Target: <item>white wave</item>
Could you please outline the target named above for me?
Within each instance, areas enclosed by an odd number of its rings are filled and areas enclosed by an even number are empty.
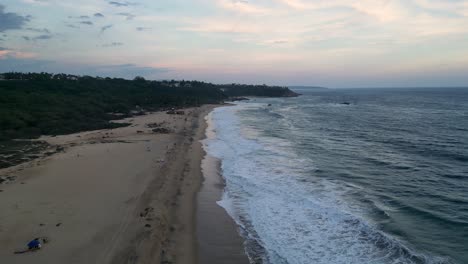
[[[346,186],[339,186],[332,182],[320,179],[315,179],[303,173],[311,166],[312,161],[297,156],[291,148],[290,142],[274,138],[261,137],[250,128],[246,130],[238,116],[238,112],[249,108],[262,107],[261,104],[241,103],[235,106],[216,108],[209,116],[208,138],[204,142],[205,151],[222,161],[222,173],[226,183],[225,192],[222,199],[219,203],[247,233],[248,237],[263,247],[266,253],[265,262],[274,264],[343,263],[437,263],[438,260],[430,261],[421,256],[416,256],[400,242],[380,232],[358,215],[360,209],[344,201],[342,193],[346,191]]]

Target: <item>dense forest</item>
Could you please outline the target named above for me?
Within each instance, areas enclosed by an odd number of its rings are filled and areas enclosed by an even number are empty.
[[[64,134],[87,130],[110,128],[120,125],[108,121],[128,116],[140,112],[194,106],[213,103],[220,103],[234,96],[269,96],[273,97],[296,96],[296,94],[284,87],[259,85],[241,85],[237,84],[219,85],[196,81],[149,81],[137,76],[134,80],[128,80],[117,78],[106,78],[60,74],[38,73],[5,73],[0,75],[0,141],[19,138],[35,138],[43,134],[47,135]]]

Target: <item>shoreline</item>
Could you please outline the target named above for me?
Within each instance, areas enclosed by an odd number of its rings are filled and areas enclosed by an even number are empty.
[[[201,164],[205,154],[200,141],[205,138],[206,125],[205,116],[218,105],[206,105],[201,107],[184,109],[185,115],[171,115],[161,112],[126,119],[118,122],[131,122],[131,126],[119,128],[84,132],[68,135],[41,138],[56,147],[64,148],[61,152],[10,168],[0,170],[0,176],[15,175],[15,181],[0,185],[0,260],[11,263],[198,263],[198,238],[196,222],[198,193],[203,187]],[[39,252],[16,255],[12,253],[23,248],[27,242],[36,237],[47,237],[48,241]],[[152,132],[151,123],[169,129],[169,133]]]
[[[205,150],[205,155],[201,163],[201,167],[203,174],[203,183],[197,195],[197,208],[196,216],[198,251],[198,263],[215,263],[238,264],[248,264],[249,260],[244,247],[244,240],[239,233],[239,228],[235,222],[222,206],[217,203],[222,199],[225,186],[224,178],[222,177],[221,160],[212,156]],[[211,112],[206,117],[206,137],[203,141],[211,139],[215,137],[210,118]],[[205,148],[205,141],[203,145]]]

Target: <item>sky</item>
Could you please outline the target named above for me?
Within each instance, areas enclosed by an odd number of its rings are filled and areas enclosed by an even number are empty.
[[[13,71],[67,73],[84,75],[132,78],[138,75],[153,80],[172,79],[200,80],[218,83],[243,83],[281,85],[305,85],[335,87],[399,87],[468,86],[468,0],[325,0],[175,0],[1,0],[0,5],[0,72]]]

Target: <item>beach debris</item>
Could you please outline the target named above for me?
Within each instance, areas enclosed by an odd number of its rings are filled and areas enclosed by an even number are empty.
[[[8,184],[14,182],[16,180],[16,176],[0,176],[0,184]]]
[[[178,110],[172,109],[168,111],[167,110],[166,114],[177,115],[185,115],[185,111],[182,110]]]
[[[140,213],[140,217],[145,219],[146,221],[150,222],[154,220],[155,214],[153,213],[154,209],[155,208],[150,207],[146,207],[144,211]]]
[[[151,225],[149,224],[145,224],[145,227],[150,228],[151,228]]]
[[[165,122],[157,123],[157,122],[155,123],[150,123],[146,125],[146,127],[151,128],[153,133],[157,133],[166,134],[171,133],[171,131],[163,126]]]
[[[57,227],[61,226],[63,224],[61,223],[57,223],[56,226]]]
[[[152,132],[155,133],[163,134],[167,134],[171,133],[171,130],[167,129],[168,128],[158,127],[160,128],[156,128],[152,129]]]
[[[144,133],[144,131],[139,130],[135,131],[139,134]]]
[[[165,121],[158,123],[159,122],[151,123],[146,124],[146,127],[151,128],[155,128],[163,126],[166,122]]]
[[[146,207],[148,208],[145,208],[143,212],[140,213],[140,217],[146,217],[155,210],[153,209],[155,208],[150,207]]]
[[[56,152],[62,152],[66,149],[62,146],[57,146],[56,148]]]
[[[45,152],[44,155],[46,156],[50,156],[55,154],[57,152],[53,151],[48,151],[50,152]]]

